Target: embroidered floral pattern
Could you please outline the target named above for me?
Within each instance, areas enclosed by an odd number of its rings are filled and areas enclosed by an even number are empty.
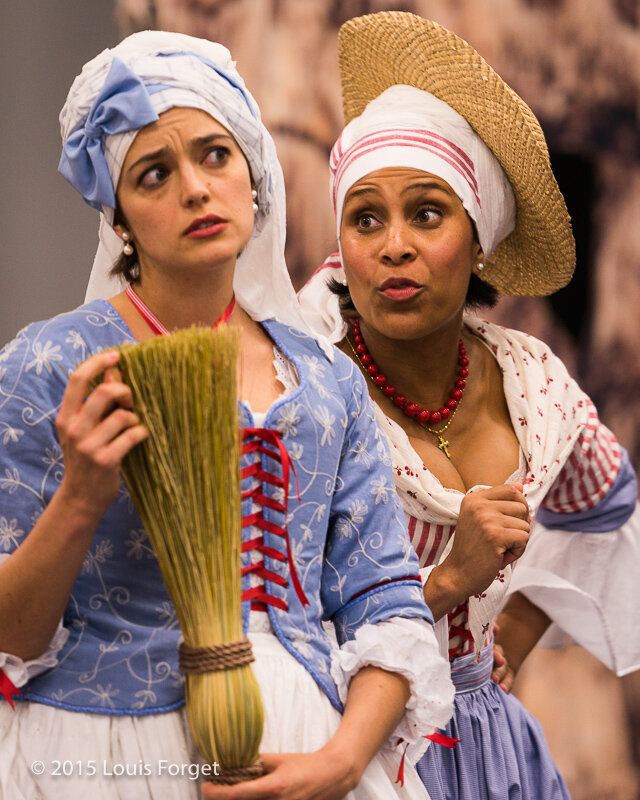
[[[58,363],[62,361],[61,349],[60,345],[54,345],[49,339],[44,346],[39,342],[35,342],[33,349],[34,359],[26,365],[26,372],[34,368],[37,375],[40,375],[44,369],[50,374],[53,370],[52,363]]]
[[[288,612],[274,610],[278,634],[307,666],[336,708],[341,707],[330,673],[330,646],[319,620],[340,615],[342,636],[350,636],[362,623],[398,616],[429,617],[418,587],[405,580],[417,574],[417,564],[404,531],[400,507],[384,464],[391,463],[385,441],[378,432],[367,388],[353,363],[338,352],[332,368],[314,341],[277,323],[264,324],[299,376],[301,386],[272,406],[265,424],[280,431],[294,469],[290,473],[286,519],[292,562],[309,605],[303,606],[292,587],[288,562],[271,559],[268,567],[282,576],[287,586],[269,585],[269,591],[289,606]],[[183,700],[183,678],[177,668],[176,648],[180,633],[175,613],[163,584],[155,555],[124,485],[98,526],[75,584],[64,618],[70,636],[58,656],[59,667],[33,679],[24,690],[72,708],[92,708],[107,713],[121,710],[152,711],[174,706]],[[0,474],[0,552],[11,552],[20,545],[59,486],[64,473],[62,453],[55,432],[55,421],[68,373],[86,356],[130,339],[129,332],[115,310],[105,301],[96,301],[73,312],[28,327],[0,353],[4,376],[0,401],[0,444],[10,454]],[[276,503],[284,503],[284,487],[263,483],[262,490]],[[286,554],[286,543],[266,530],[265,544]],[[274,508],[265,508],[265,520],[283,526],[285,515]],[[376,576],[394,582],[366,594]],[[274,461],[258,454],[265,469],[273,470]],[[248,411],[241,406],[241,424],[250,426]],[[257,533],[254,526],[243,531],[247,541]],[[249,604],[244,602],[245,624]]]
[[[6,423],[0,422],[1,440],[3,445],[7,445],[10,443],[18,443],[20,438],[24,433],[24,431],[18,428],[11,426]]]
[[[17,527],[18,521],[14,518],[9,521],[3,515],[0,519],[0,547],[3,551],[8,552],[14,550],[18,545],[20,540],[24,535],[24,531]]]

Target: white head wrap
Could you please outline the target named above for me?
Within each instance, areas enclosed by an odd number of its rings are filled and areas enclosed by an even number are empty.
[[[494,155],[463,117],[444,102],[427,92],[408,85],[395,85],[385,91],[367,105],[363,113],[345,127],[331,153],[331,188],[339,236],[344,200],[349,188],[366,175],[387,167],[410,167],[432,174],[446,181],[458,196],[475,225],[485,257],[490,255],[498,243],[513,230],[515,223],[515,199],[509,181]]]
[[[332,200],[336,214],[337,234],[339,240],[344,201],[348,191],[359,180],[372,172],[389,167],[408,167],[432,174],[446,181],[452,188],[475,225],[484,256],[488,257],[496,247],[514,228],[516,211],[514,194],[507,177],[496,158],[464,118],[444,102],[427,92],[408,85],[394,85],[370,102],[360,116],[353,119],[344,129],[332,150],[330,159]],[[346,326],[340,314],[338,299],[328,288],[330,278],[346,284],[344,269],[337,258],[331,256],[299,293],[299,299],[309,324],[332,341],[340,341],[346,333]]]
[[[284,260],[285,226],[285,204],[284,181],[272,138],[261,121],[259,109],[236,70],[229,51],[222,45],[182,34],[146,31],[131,35],[114,48],[105,50],[85,65],[80,75],[75,79],[60,115],[61,134],[65,148],[71,136],[84,126],[88,129],[95,103],[114,64],[119,62],[144,84],[148,99],[157,115],[175,106],[198,108],[207,112],[232,134],[248,160],[258,196],[259,211],[256,216],[252,237],[238,259],[234,276],[234,290],[239,303],[255,320],[274,318],[307,331]],[[99,200],[90,204],[101,206],[100,239],[85,299],[108,298],[123,290],[124,280],[109,275],[110,269],[122,250],[122,242],[112,229],[113,209]],[[123,162],[140,126],[102,137],[102,151],[115,193]]]

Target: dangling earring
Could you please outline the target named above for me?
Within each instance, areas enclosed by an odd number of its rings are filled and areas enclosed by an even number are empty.
[[[123,253],[127,256],[133,255],[134,249],[130,241],[130,235],[126,231],[122,233],[122,238],[125,243],[123,247]]]
[[[476,267],[477,272],[479,273],[483,271],[485,267],[485,266],[483,262],[479,262]]]
[[[254,213],[254,214],[258,212],[259,208],[259,207],[256,201],[258,194],[257,190],[256,189],[252,189],[251,195],[253,200],[252,209]]]

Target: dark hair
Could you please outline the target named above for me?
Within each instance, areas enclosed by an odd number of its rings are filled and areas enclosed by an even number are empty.
[[[465,307],[468,309],[493,308],[497,303],[499,299],[499,293],[497,289],[486,282],[472,272],[470,279],[465,300]]]
[[[121,276],[129,283],[135,284],[139,279],[139,267],[136,253],[134,248],[134,252],[130,255],[126,255],[123,251],[119,256],[114,263],[109,273],[110,276],[115,277]]]
[[[492,308],[496,305],[499,298],[499,293],[495,288],[472,273],[470,279],[465,300],[465,307],[469,309]],[[339,282],[332,277],[328,284],[330,291],[338,297],[340,311],[345,318],[355,315],[357,311],[354,305],[347,285]]]

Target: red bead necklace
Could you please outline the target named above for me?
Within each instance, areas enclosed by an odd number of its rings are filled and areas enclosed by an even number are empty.
[[[366,373],[377,387],[397,406],[402,409],[404,414],[416,421],[430,433],[438,438],[438,446],[450,460],[447,442],[442,436],[445,430],[449,427],[462,400],[468,374],[468,367],[469,363],[463,339],[459,339],[458,354],[458,377],[447,401],[444,406],[436,410],[431,411],[415,402],[408,400],[405,395],[399,393],[396,387],[388,382],[386,377],[375,363],[368,350],[361,333],[359,317],[352,321],[355,347],[348,338],[350,345],[357,359]],[[446,423],[442,428],[435,430],[428,425],[436,425],[446,419]]]

